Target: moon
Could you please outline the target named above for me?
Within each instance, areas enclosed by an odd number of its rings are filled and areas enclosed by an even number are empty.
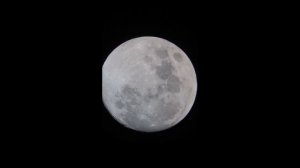
[[[156,132],[168,129],[174,126],[184,119],[189,112],[195,100],[197,89],[197,82],[195,70],[188,56],[178,47],[174,44],[164,39],[156,37],[150,37],[140,37],[128,40],[120,45],[112,51],[105,61],[102,68],[102,98],[105,106],[113,117],[121,124],[126,127],[137,131],[146,132]]]

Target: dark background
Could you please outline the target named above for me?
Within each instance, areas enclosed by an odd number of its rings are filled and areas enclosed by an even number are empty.
[[[101,117],[100,133],[106,147],[112,146],[125,147],[131,149],[145,149],[157,151],[175,151],[179,149],[189,151],[201,151],[209,155],[215,152],[226,153],[246,151],[255,149],[258,143],[263,142],[258,137],[264,134],[261,125],[261,119],[263,115],[257,107],[260,102],[256,94],[260,76],[257,71],[260,69],[261,49],[264,39],[262,35],[265,30],[264,25],[265,20],[245,11],[247,9],[229,10],[219,8],[215,9],[181,8],[156,8],[147,7],[126,10],[121,12],[117,10],[113,13],[103,14],[103,26],[101,30],[101,53],[99,66],[101,66],[111,51],[120,44],[129,39],[141,36],[155,36],[167,39],[177,45],[186,52],[194,66],[197,74],[198,88],[196,99],[191,111],[185,119],[173,128],[159,133],[140,133],[123,127],[110,116],[99,98]]]
[[[6,127],[15,129],[9,133],[17,137],[9,139],[18,147],[25,147],[26,151],[34,149],[41,152],[50,151],[62,154],[73,153],[83,153],[92,154],[99,157],[104,154],[113,157],[119,156],[124,157],[133,153],[136,156],[150,156],[163,159],[166,157],[174,159],[190,155],[211,156],[219,155],[236,157],[242,154],[253,152],[257,155],[269,151],[273,141],[266,137],[271,134],[273,129],[269,122],[272,116],[268,110],[270,101],[269,97],[275,95],[270,84],[263,82],[274,76],[269,68],[275,56],[268,53],[275,48],[271,45],[279,37],[274,35],[274,21],[278,18],[264,8],[253,8],[242,5],[237,8],[231,5],[216,4],[209,6],[198,4],[186,6],[181,4],[164,6],[160,5],[152,7],[147,5],[124,7],[110,7],[103,5],[98,9],[92,10],[81,8],[63,7],[51,8],[43,7],[18,13],[6,13],[14,18],[9,20],[7,33],[10,37],[6,44],[18,44],[10,52],[9,58],[13,59],[13,66],[8,70],[15,75],[10,75],[11,81],[16,80],[12,86],[8,99],[21,101],[12,105],[9,109],[14,121]],[[125,41],[141,36],[156,36],[169,40],[178,46],[188,55],[196,70],[198,85],[196,100],[190,112],[184,120],[172,128],[158,133],[141,133],[123,127],[111,117],[102,102],[101,83],[101,69],[105,60],[112,50]]]

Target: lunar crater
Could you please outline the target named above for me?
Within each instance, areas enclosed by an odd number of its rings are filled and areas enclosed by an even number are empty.
[[[116,104],[115,104],[118,109],[122,109],[124,107],[124,103],[120,100],[117,100]]]
[[[147,63],[152,63],[153,61],[153,57],[152,59],[149,55],[145,55],[144,57],[144,61]]]
[[[183,60],[182,55],[179,53],[177,52],[173,54],[174,59],[178,62],[182,62]]]

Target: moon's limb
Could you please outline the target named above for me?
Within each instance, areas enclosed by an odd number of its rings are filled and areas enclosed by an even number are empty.
[[[197,88],[197,83],[195,71],[192,64],[187,56],[182,50],[172,43],[163,39],[155,37],[141,37],[127,41],[116,48],[108,57],[103,66],[102,73],[102,91],[103,101],[107,109],[115,119],[126,127],[139,131],[149,132],[160,131],[172,127],[182,120],[189,112],[194,102]]]

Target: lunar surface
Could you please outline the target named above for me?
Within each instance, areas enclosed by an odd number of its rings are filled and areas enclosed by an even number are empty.
[[[189,112],[194,102],[196,96],[197,86],[196,74],[191,62],[185,53],[178,47],[174,44],[164,39],[156,37],[138,37],[125,42],[112,51],[106,60],[102,68],[102,97],[105,106],[113,117],[124,126],[137,131],[148,132],[153,132],[165,130],[179,123]]]

